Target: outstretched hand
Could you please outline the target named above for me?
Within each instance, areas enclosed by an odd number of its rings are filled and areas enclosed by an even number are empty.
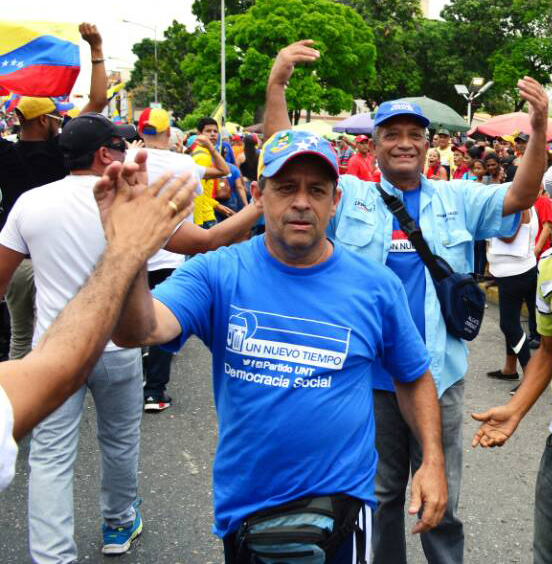
[[[492,408],[483,413],[472,413],[472,418],[483,423],[474,435],[472,442],[472,447],[480,446],[483,447],[489,447],[502,446],[514,432],[519,424],[520,418],[514,411],[506,406],[502,406]]]
[[[524,76],[524,78],[519,80],[517,85],[519,90],[520,97],[529,103],[530,122],[534,133],[539,132],[545,132],[547,128],[548,110],[548,97],[544,89],[538,81],[528,76]]]
[[[287,85],[293,73],[295,64],[302,62],[307,62],[314,63],[320,56],[320,52],[311,47],[315,42],[309,39],[295,42],[280,50],[272,67],[269,79],[269,84],[276,84]]]
[[[149,186],[140,183],[139,163],[129,163],[124,165],[115,161],[106,170],[104,174],[94,186],[94,195],[99,207],[108,247],[129,254],[134,254],[142,263],[162,247],[181,221],[192,212],[196,185],[196,181],[188,172],[171,181],[171,174],[167,173]]]

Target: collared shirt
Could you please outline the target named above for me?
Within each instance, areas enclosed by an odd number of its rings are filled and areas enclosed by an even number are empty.
[[[420,217],[420,226],[430,249],[449,263],[454,270],[461,273],[474,272],[474,241],[498,236],[507,237],[515,233],[521,214],[502,217],[504,198],[510,184],[486,185],[471,181],[430,181],[421,174]],[[335,216],[328,225],[328,235],[334,238],[347,248],[385,264],[392,242],[393,218],[372,182],[364,182],[350,175],[343,175],[339,181],[342,197]],[[430,368],[434,377],[439,396],[464,375],[467,368],[467,348],[464,342],[448,334],[431,277],[426,268],[425,321],[425,341],[432,360]],[[402,200],[404,195],[382,177],[381,185],[387,191]],[[392,389],[383,377],[379,382],[375,382],[376,389]]]

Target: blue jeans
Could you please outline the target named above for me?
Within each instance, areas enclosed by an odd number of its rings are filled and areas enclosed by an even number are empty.
[[[535,494],[534,527],[533,547],[534,557],[533,564],[549,564],[552,560],[552,537],[551,533],[552,527],[552,434],[547,438],[544,452],[542,456],[536,483]]]
[[[30,468],[29,487],[29,526],[31,557],[38,563],[67,564],[77,560],[77,548],[74,540],[73,467],[76,456],[80,422],[87,388],[92,392],[97,414],[97,433],[101,455],[101,481],[100,504],[102,515],[107,524],[114,527],[127,525],[134,520],[135,511],[132,506],[137,494],[137,478],[142,407],[142,370],[140,349],[129,349],[104,353],[88,377],[87,383],[33,430],[29,461]]]
[[[410,471],[413,475],[421,464],[422,454],[417,441],[400,412],[396,396],[393,392],[374,390],[374,408],[376,427],[376,446],[379,457],[375,489],[379,505],[374,515],[373,545],[374,553],[373,564],[406,564],[405,511],[404,507]],[[463,562],[464,535],[462,523],[457,516],[461,480],[463,447],[462,440],[464,381],[460,380],[447,390],[440,399],[443,445],[448,486],[448,501],[444,518],[437,527],[426,533],[419,535],[428,564],[459,564]]]

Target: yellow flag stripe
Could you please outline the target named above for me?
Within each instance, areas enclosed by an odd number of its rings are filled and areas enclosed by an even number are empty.
[[[46,22],[36,21],[4,21],[0,22],[0,54],[10,52],[20,47],[41,36],[50,35],[62,40],[66,40],[78,45],[80,38],[77,24],[71,23]]]

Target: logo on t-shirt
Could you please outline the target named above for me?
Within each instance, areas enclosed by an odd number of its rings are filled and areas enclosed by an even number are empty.
[[[392,234],[392,238],[391,247],[389,252],[396,253],[407,253],[416,252],[416,250],[410,241],[405,233],[401,230],[393,230]]]
[[[229,321],[226,351],[253,357],[294,363],[334,370],[341,370],[346,359],[349,346],[351,329],[333,324],[314,320],[257,311],[243,309],[232,306],[233,313]]]
[[[373,204],[368,204],[363,200],[357,199],[354,201],[354,205],[357,210],[367,213],[371,213],[375,211],[375,205]]]

